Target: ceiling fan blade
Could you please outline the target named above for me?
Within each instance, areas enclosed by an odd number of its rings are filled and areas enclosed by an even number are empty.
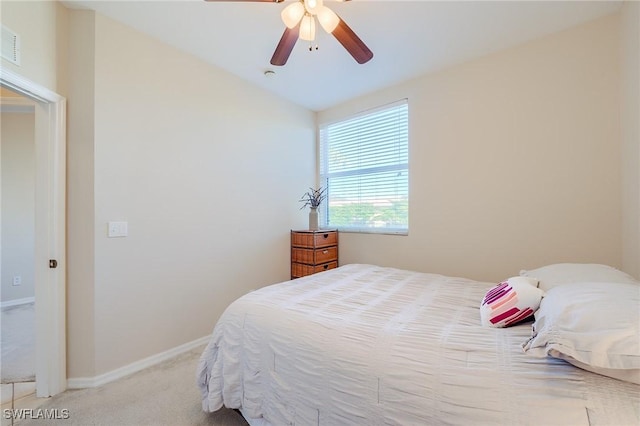
[[[364,64],[373,58],[373,53],[365,44],[345,22],[339,17],[339,23],[332,33],[334,36],[344,47],[359,64]]]
[[[296,27],[292,28],[286,28],[277,46],[271,59],[270,63],[275,66],[281,66],[285,65],[297,41],[299,33],[299,29],[300,23]]]

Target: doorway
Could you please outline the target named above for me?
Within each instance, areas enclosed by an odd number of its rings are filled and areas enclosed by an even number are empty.
[[[0,78],[0,86],[19,94],[33,103],[34,116],[34,232],[33,267],[35,308],[35,317],[34,322],[36,346],[35,363],[36,395],[40,397],[48,397],[64,391],[66,387],[66,358],[65,291],[66,261],[65,257],[66,235],[65,189],[66,185],[66,137],[65,133],[66,121],[66,100],[59,95],[7,69],[3,69]]]
[[[2,101],[0,107],[1,118],[0,157],[2,161],[0,168],[1,174],[1,245],[2,249],[0,258],[1,284],[0,298],[1,352],[0,372],[2,384],[2,404],[35,392],[35,276],[34,272],[35,236],[35,111],[34,102],[17,93],[2,87],[0,93]]]

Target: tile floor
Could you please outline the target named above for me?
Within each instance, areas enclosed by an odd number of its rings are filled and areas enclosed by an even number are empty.
[[[6,384],[2,384],[0,390],[0,394],[2,402],[0,413],[0,426],[10,426],[18,422],[13,422],[7,410],[18,409],[36,409],[48,400],[45,398],[37,398],[35,395],[36,386],[35,382],[22,382],[24,383]]]

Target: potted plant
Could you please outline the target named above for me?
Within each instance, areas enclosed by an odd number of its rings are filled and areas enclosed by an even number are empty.
[[[310,207],[309,218],[309,230],[318,230],[318,214],[317,209],[326,197],[326,188],[319,187],[318,189],[311,188],[304,194],[299,201],[304,203],[301,210],[308,206]]]

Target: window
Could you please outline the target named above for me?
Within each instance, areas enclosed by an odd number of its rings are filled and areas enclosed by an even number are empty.
[[[408,205],[409,201],[408,182],[408,108],[407,100],[399,102],[360,114],[345,120],[320,126],[320,173],[321,185],[327,187],[327,201],[322,212],[322,224],[329,228],[338,228],[342,231],[351,231],[393,233],[408,233]]]

